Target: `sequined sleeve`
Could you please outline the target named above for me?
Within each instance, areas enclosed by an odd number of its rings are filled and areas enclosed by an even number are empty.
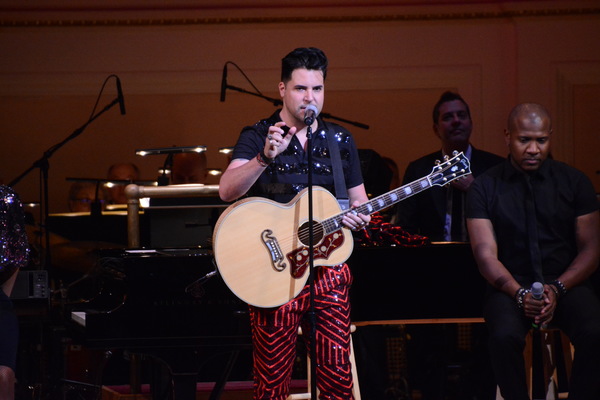
[[[0,186],[0,284],[10,277],[16,269],[27,265],[29,256],[29,247],[25,228],[23,208],[20,200],[17,194],[11,188],[4,186]]]

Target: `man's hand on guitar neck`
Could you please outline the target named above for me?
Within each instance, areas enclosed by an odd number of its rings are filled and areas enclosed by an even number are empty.
[[[359,230],[364,228],[367,226],[371,219],[370,215],[366,215],[355,212],[357,211],[352,211],[360,205],[360,201],[354,201],[351,206],[351,210],[346,213],[342,219],[342,223],[348,228],[352,230]]]

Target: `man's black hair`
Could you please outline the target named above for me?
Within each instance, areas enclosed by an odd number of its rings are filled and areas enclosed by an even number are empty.
[[[328,61],[323,51],[317,48],[309,47],[311,48],[298,48],[289,53],[282,59],[281,80],[283,83],[287,82],[291,79],[292,73],[295,69],[304,68],[310,70],[318,70],[322,71],[324,80],[327,74]]]
[[[471,120],[471,116],[469,107],[465,100],[457,93],[449,91],[447,91],[442,94],[440,98],[433,108],[433,123],[438,125],[438,121],[440,114],[439,110],[442,104],[448,102],[457,100],[462,102],[465,106],[470,120]]]

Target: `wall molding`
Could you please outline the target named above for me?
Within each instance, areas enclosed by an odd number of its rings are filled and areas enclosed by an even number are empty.
[[[117,13],[125,16],[104,17],[94,16],[74,18],[67,18],[63,15],[71,11],[62,12],[63,16],[49,17],[40,17],[38,12],[35,17],[27,16],[28,12],[20,12],[12,17],[5,17],[0,19],[0,27],[7,28],[14,28],[75,27],[140,26],[237,25],[260,24],[285,24],[290,23],[289,13],[300,13],[292,19],[295,24],[354,23],[427,21],[469,20],[562,17],[600,15],[600,7],[553,8],[533,9],[499,9],[483,11],[469,10],[449,12],[443,11],[428,11],[426,6],[422,12],[392,13],[382,13],[374,15],[329,15],[315,16],[316,13],[307,12],[307,8],[294,9],[282,16],[226,16],[204,17],[154,17],[146,18],[132,17],[131,12],[121,12]],[[105,15],[109,11],[97,13]],[[5,11],[0,7],[0,13]],[[57,14],[55,11],[47,14]]]
[[[600,84],[600,63],[596,62],[570,62],[568,63],[557,63],[555,66],[556,75],[557,115],[554,119],[555,121],[555,130],[560,133],[556,138],[553,150],[558,159],[562,160],[567,163],[572,164],[575,158],[574,139],[574,99],[573,90],[575,86],[588,85],[596,85]]]

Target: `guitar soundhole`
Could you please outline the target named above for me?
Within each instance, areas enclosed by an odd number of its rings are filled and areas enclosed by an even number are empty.
[[[299,239],[303,245],[307,246],[310,244],[309,237],[309,222],[305,222],[305,223],[301,225],[298,234]],[[314,243],[319,243],[323,239],[324,233],[323,226],[319,222],[313,221],[313,231]]]

